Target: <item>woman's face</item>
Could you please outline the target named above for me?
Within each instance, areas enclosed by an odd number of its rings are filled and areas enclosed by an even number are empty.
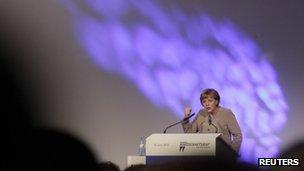
[[[213,114],[216,110],[218,106],[217,107],[218,101],[213,98],[214,97],[208,96],[207,97],[203,99],[202,104],[205,109],[206,109],[208,113],[212,113]]]

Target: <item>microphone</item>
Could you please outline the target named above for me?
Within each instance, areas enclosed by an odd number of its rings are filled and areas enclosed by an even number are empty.
[[[208,117],[208,121],[209,125],[211,125],[216,129],[216,133],[218,133],[218,129],[217,126],[212,123],[212,119],[210,115]]]
[[[209,114],[208,119],[209,125],[213,124],[212,123],[211,116]]]
[[[192,114],[184,118],[183,121],[185,121],[189,119],[195,115],[195,113],[192,113]]]
[[[166,133],[167,129],[181,123],[187,121],[187,120],[195,115],[195,113],[192,113],[192,114],[184,118],[180,121],[176,123],[172,124],[165,128],[164,132],[162,133]]]

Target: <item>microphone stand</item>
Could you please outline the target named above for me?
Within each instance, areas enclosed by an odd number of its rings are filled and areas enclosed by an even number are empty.
[[[176,125],[186,121],[190,118],[196,114],[194,113],[192,114],[178,122],[168,126],[169,127],[166,127],[163,133],[165,134],[167,130],[168,129]]]

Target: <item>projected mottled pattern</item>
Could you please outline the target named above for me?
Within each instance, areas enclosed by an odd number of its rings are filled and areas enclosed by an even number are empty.
[[[220,92],[222,99],[222,105],[232,109],[240,124],[244,137],[241,150],[241,156],[243,160],[255,162],[257,157],[270,157],[277,154],[280,141],[277,135],[284,125],[288,108],[281,89],[278,83],[276,72],[266,59],[264,54],[256,43],[236,26],[228,20],[216,20],[202,12],[188,14],[179,8],[179,4],[172,2],[163,6],[161,1],[150,1],[98,0],[75,1],[63,0],[63,5],[71,11],[76,37],[89,55],[104,71],[115,73],[132,82],[155,106],[169,108],[175,114],[182,118],[184,106],[191,106],[195,112],[201,107],[199,103],[199,96],[202,89],[209,87],[215,88]]]

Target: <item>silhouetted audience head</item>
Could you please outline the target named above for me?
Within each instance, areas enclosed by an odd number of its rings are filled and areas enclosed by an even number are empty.
[[[303,140],[301,141],[300,141],[294,144],[281,153],[280,156],[282,158],[297,158],[304,159],[304,140]]]
[[[296,143],[285,150],[278,156],[278,158],[291,159],[295,159],[295,158],[299,159],[300,165],[301,166],[285,166],[275,167],[271,167],[271,170],[280,171],[303,171],[304,169],[303,160],[304,162],[304,140],[303,140]]]
[[[105,162],[102,162],[98,164],[100,169],[100,170],[105,171],[120,171],[119,167],[115,164],[109,161]]]
[[[123,171],[145,171],[146,165],[140,164],[136,165],[133,165],[128,167]]]
[[[42,129],[38,130],[34,130],[27,134],[21,135],[19,140],[15,145],[17,150],[15,154],[17,164],[19,165],[21,169],[30,170],[44,170],[48,171],[63,170],[73,170],[77,171],[84,170],[82,171],[98,170],[98,164],[96,161],[94,156],[84,143],[83,143],[76,138],[68,134],[61,132],[52,130]]]
[[[177,171],[195,171],[199,170],[210,171],[261,171],[258,167],[248,163],[236,163],[226,162],[221,160],[215,159],[208,159],[199,161],[191,162],[175,162],[162,164],[158,165],[149,166],[144,170],[147,171],[170,171],[168,170]]]

